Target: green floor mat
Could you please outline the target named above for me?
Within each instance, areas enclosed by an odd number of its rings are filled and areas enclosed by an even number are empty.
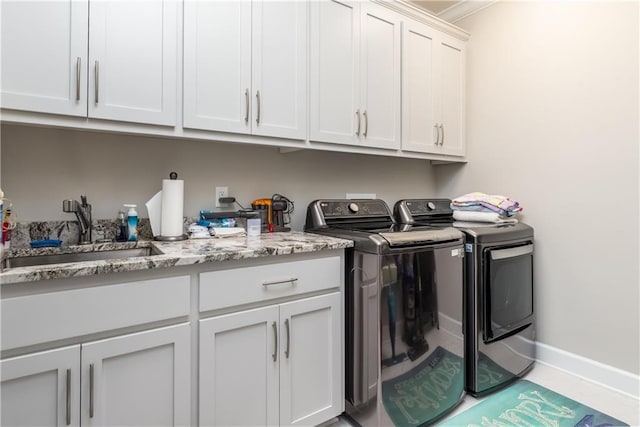
[[[504,369],[496,363],[484,353],[480,352],[476,370],[477,368],[477,380],[476,391],[479,393],[501,385],[514,379],[516,376],[512,373]]]
[[[509,427],[585,427],[628,426],[621,421],[546,388],[526,380],[521,380],[509,387],[487,398],[481,402],[456,416],[437,425],[443,427],[466,426]]]
[[[427,425],[447,412],[451,407],[457,403],[463,394],[464,387],[463,370],[464,366],[462,358],[438,346],[430,356],[410,371],[382,383],[382,394],[384,406],[388,415],[396,427]]]

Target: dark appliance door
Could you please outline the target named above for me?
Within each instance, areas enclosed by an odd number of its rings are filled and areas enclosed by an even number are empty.
[[[484,301],[484,325],[483,338],[486,344],[516,333],[533,323],[533,242],[525,242],[524,244],[513,246],[492,247],[484,249],[484,275],[483,279]]]

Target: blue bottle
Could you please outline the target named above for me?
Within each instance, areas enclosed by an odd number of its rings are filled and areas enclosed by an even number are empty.
[[[138,215],[135,209],[137,205],[133,204],[125,204],[123,205],[129,209],[127,216],[128,237],[128,241],[138,241],[138,234],[137,230],[138,222]]]

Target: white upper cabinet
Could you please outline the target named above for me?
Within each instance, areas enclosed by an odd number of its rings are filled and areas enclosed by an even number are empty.
[[[360,71],[360,4],[355,2],[324,0],[311,2],[310,91],[310,140],[315,141],[357,145],[359,137],[358,132],[360,101],[359,75]]]
[[[362,119],[360,136],[363,145],[370,147],[394,149],[400,149],[401,125],[401,23],[399,15],[392,11],[371,3],[362,3],[361,58],[361,99]]]
[[[400,17],[395,12],[371,3],[345,2],[327,0],[312,2],[311,19],[311,69],[310,140],[314,141],[358,145],[370,147],[396,149],[400,147],[400,54],[401,44]]]
[[[297,139],[306,139],[307,2],[299,1],[223,1],[207,2],[187,0],[184,7],[184,126],[188,128]]]
[[[177,76],[177,14],[178,2],[174,0],[140,1],[72,1],[10,1],[2,3],[2,108],[162,125],[176,125]]]
[[[461,156],[465,154],[466,139],[465,90],[465,66],[466,62],[465,43],[452,37],[442,36],[439,46],[440,54],[440,67],[439,71],[440,91],[440,119],[441,127],[440,152],[443,154]]]
[[[3,1],[1,17],[1,92],[0,101],[3,108],[79,116],[87,116],[87,98],[86,94],[88,30],[88,0],[68,0],[66,1]]]
[[[163,125],[176,125],[177,55],[177,10],[179,3],[174,0],[136,0],[123,2],[117,1],[92,1],[90,5],[89,54],[89,117]]]
[[[406,20],[403,24],[402,124],[402,149],[408,151],[463,156],[465,151],[465,43],[419,22]]]

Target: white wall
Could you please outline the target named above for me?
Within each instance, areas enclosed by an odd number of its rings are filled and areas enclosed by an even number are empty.
[[[475,191],[507,195],[521,202],[525,209],[522,219],[534,227],[536,235],[535,282],[538,341],[636,374],[640,373],[639,264],[639,150],[639,67],[639,4],[635,2],[500,2],[456,24],[470,32],[467,74],[468,166],[439,166],[435,173],[440,196],[449,196]]]
[[[62,212],[62,200],[86,194],[93,207],[93,216],[97,219],[114,218],[123,203],[137,203],[140,217],[148,217],[144,203],[161,189],[161,182],[174,169],[185,182],[185,216],[197,216],[200,209],[213,209],[215,186],[228,185],[231,195],[247,208],[255,198],[270,197],[277,192],[294,200],[293,229],[303,229],[307,204],[317,198],[344,198],[346,193],[374,193],[392,206],[397,199],[404,197],[435,197],[435,191],[432,167],[427,161],[313,151],[304,151],[282,154],[276,148],[144,137],[9,125],[2,125],[1,183],[5,196],[12,200],[18,221],[65,219],[74,220],[74,215]]]

